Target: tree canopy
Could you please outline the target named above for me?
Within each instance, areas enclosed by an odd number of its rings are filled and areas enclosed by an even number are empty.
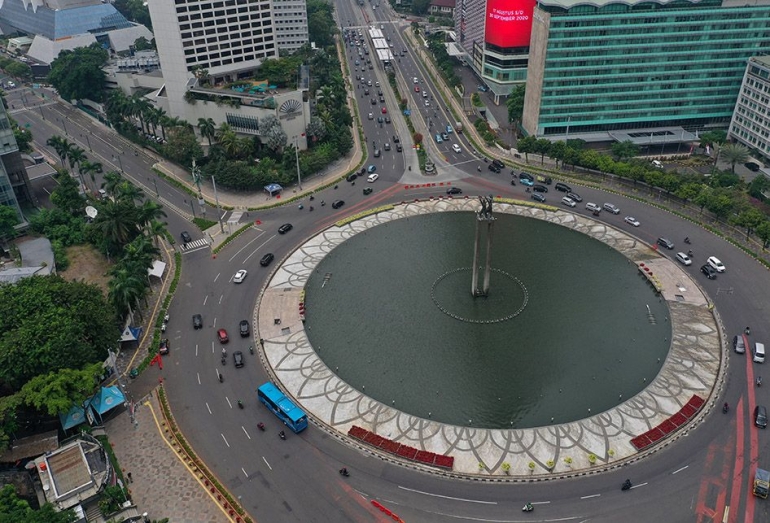
[[[68,412],[75,405],[80,405],[94,394],[98,383],[97,379],[104,371],[104,364],[100,362],[88,365],[82,370],[67,368],[34,377],[23,386],[21,391],[24,402],[41,412],[45,412],[49,415],[53,416]]]
[[[17,390],[35,376],[66,368],[80,368],[87,364],[103,360],[106,356],[108,348],[115,346],[120,333],[115,321],[115,313],[97,286],[79,282],[68,282],[57,276],[50,276],[25,278],[14,284],[0,284],[0,384],[13,390]]]
[[[105,78],[105,73],[101,70],[108,58],[108,53],[94,42],[91,46],[62,51],[51,64],[51,69],[47,80],[57,88],[62,98],[66,100],[81,99],[87,98],[96,101],[102,101]]]
[[[6,485],[0,491],[0,523],[71,523],[77,519],[73,511],[69,510],[58,512],[52,504],[48,503],[42,506],[40,510],[33,510],[27,501],[17,496],[15,489],[13,485]]]

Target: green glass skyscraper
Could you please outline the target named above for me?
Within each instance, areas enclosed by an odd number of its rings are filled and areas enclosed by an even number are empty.
[[[522,125],[527,133],[540,136],[573,135],[580,133],[610,133],[614,130],[642,130],[678,126],[691,131],[715,127],[727,128],[734,109],[747,61],[752,56],[766,54],[770,48],[770,0],[738,1],[707,0],[699,1],[678,0],[666,1],[542,0],[535,9],[527,75],[527,88]]]

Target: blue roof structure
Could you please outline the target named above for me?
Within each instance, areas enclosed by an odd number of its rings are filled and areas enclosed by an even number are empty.
[[[131,27],[131,23],[110,4],[99,4],[55,10],[45,6],[39,6],[35,11],[31,5],[27,9],[21,0],[4,0],[0,7],[0,22],[27,33],[41,35],[54,40],[87,33],[100,34],[111,30]]]

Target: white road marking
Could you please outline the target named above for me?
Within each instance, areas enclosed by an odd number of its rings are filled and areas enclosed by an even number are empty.
[[[226,445],[230,448],[230,446],[227,440],[223,434],[221,434],[222,437]]]
[[[474,500],[453,497],[421,491],[400,486],[398,488],[406,491],[421,494],[428,496],[440,498],[467,502],[474,503],[492,505],[497,505],[497,502]]]
[[[261,236],[265,234],[265,232],[260,230],[262,232],[255,237],[255,238],[248,242],[240,249],[233,254],[233,256],[227,261],[233,261],[240,253],[246,249],[254,242],[258,240]],[[268,241],[273,238],[270,238],[265,242],[261,245],[263,246]]]
[[[580,499],[588,499],[596,497],[600,497],[602,495],[600,494],[596,494],[592,495],[584,496],[580,497]]]
[[[249,434],[246,430],[245,427],[242,426],[242,429],[246,435],[248,439],[252,439],[251,438]]]
[[[245,478],[249,478],[249,476],[243,468],[241,469],[244,474],[247,477]]]
[[[254,255],[270,241],[276,237],[278,235],[273,235],[264,242],[256,249],[244,259],[244,262],[248,261],[253,255]]]
[[[226,397],[226,400],[227,402],[230,407],[230,408],[234,408],[233,407],[228,397]]]
[[[201,384],[200,373],[196,373],[197,379],[199,385]]]
[[[224,296],[222,295],[224,294],[220,295],[219,303],[221,306],[221,304]]]
[[[214,282],[218,282],[217,281],[219,278],[221,274],[222,273],[218,273],[215,278],[214,281]]]
[[[272,467],[269,464],[265,457],[263,455],[263,460],[271,471],[272,471]]]
[[[209,403],[205,403],[207,409],[210,415],[211,413],[212,415],[212,412],[209,405],[207,404]]]
[[[689,466],[685,466],[672,472],[672,475],[674,475],[682,471],[686,470]]]

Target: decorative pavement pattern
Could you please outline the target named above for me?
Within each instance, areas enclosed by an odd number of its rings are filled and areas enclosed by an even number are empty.
[[[522,205],[519,201],[496,200],[494,212],[513,214],[545,220],[586,234],[621,252],[633,263],[643,263],[653,271],[669,308],[673,335],[671,348],[658,376],[642,392],[609,410],[575,422],[537,428],[502,430],[454,426],[410,415],[366,396],[337,377],[317,355],[306,336],[298,308],[307,279],[324,256],[348,238],[388,221],[435,212],[474,212],[481,206],[475,199],[442,199],[404,204],[347,223],[333,226],[309,239],[286,258],[267,283],[255,315],[264,346],[262,357],[271,375],[306,411],[318,426],[355,445],[346,435],[351,426],[356,425],[397,442],[435,453],[452,455],[455,459],[452,475],[470,475],[492,479],[530,480],[566,476],[611,468],[659,449],[697,424],[714,404],[711,400],[693,421],[653,448],[639,454],[631,444],[631,439],[653,428],[677,412],[695,395],[708,400],[724,378],[722,334],[716,312],[695,282],[673,262],[661,256],[647,244],[626,233],[586,217],[553,207]],[[360,445],[361,450],[378,454],[381,458],[398,462],[397,458]]]

